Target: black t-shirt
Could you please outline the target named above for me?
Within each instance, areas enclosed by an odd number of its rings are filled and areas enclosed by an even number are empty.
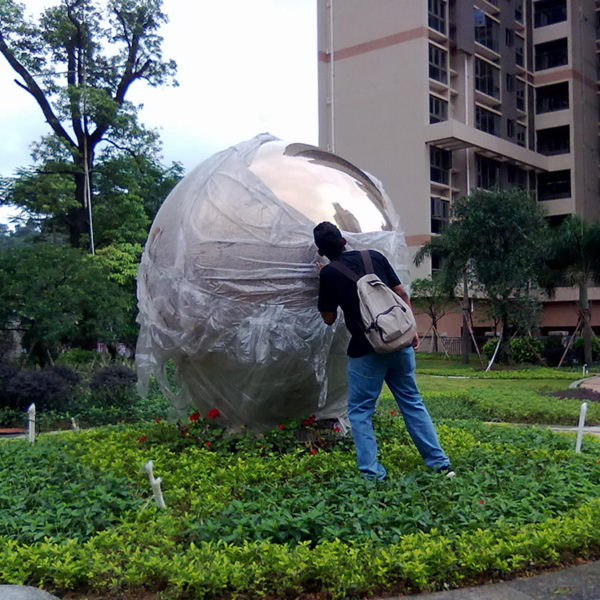
[[[364,334],[356,283],[332,266],[326,265],[321,269],[320,274],[318,308],[319,312],[337,312],[338,307],[342,308],[346,325],[352,336],[347,351],[348,355],[354,358],[359,357],[374,351]],[[386,258],[376,250],[369,250],[372,259],[374,271],[385,284],[392,288],[400,284],[400,280]],[[364,275],[365,271],[359,251],[348,251],[343,253],[335,260],[340,262],[360,276]]]

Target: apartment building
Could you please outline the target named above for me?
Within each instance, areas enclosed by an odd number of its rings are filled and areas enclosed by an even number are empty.
[[[545,206],[549,220],[556,222],[573,213],[590,220],[600,218],[598,135],[599,131],[598,68],[600,0],[318,0],[319,88],[320,145],[352,161],[381,180],[399,212],[409,248],[413,253],[448,223],[452,202],[475,188],[524,186]],[[549,328],[562,322],[560,298],[547,312]],[[413,271],[413,277],[424,277],[437,265],[428,263]],[[564,302],[570,299],[573,291],[563,290]]]

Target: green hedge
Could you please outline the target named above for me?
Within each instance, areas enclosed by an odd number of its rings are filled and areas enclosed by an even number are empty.
[[[58,592],[89,590],[110,598],[124,592],[160,591],[165,599],[290,597],[317,592],[325,599],[443,589],[508,576],[596,554],[600,549],[600,442],[585,435],[582,454],[573,454],[574,437],[536,428],[487,425],[473,421],[449,421],[438,424],[439,436],[459,475],[450,481],[425,469],[399,417],[386,411],[375,419],[382,460],[388,468],[389,478],[379,483],[357,477],[350,443],[331,430],[320,430],[315,423],[285,423],[283,428],[263,435],[224,433],[215,421],[194,420],[182,431],[163,422],[134,427],[117,426],[41,438],[33,448],[20,441],[0,442],[2,469],[29,468],[33,473],[26,487],[34,497],[57,474],[59,483],[46,492],[47,506],[61,506],[68,496],[65,490],[77,484],[81,503],[92,505],[103,520],[96,530],[73,524],[73,539],[52,530],[53,516],[33,507],[30,514],[39,527],[36,538],[18,540],[7,529],[0,541],[0,581],[36,585]],[[151,458],[157,475],[163,478],[167,510],[156,510],[142,465]],[[8,502],[2,512],[7,522],[17,516],[19,509]],[[42,513],[48,522],[46,538],[44,532]],[[77,472],[91,474],[77,480]]]

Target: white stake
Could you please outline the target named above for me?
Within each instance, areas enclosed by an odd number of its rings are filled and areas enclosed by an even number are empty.
[[[585,377],[587,376],[589,372],[587,363],[583,365],[582,371],[582,375]]]
[[[154,498],[157,504],[158,508],[162,509],[166,507],[162,494],[161,488],[162,478],[154,478],[153,471],[153,461],[150,460],[143,466],[146,471],[154,494]]]
[[[580,454],[581,448],[582,438],[587,410],[587,406],[588,406],[587,402],[583,402],[581,406],[577,436],[575,452]]]
[[[28,440],[31,444],[35,442],[35,434],[36,414],[36,410],[35,405],[33,402],[29,407],[27,412],[28,416],[27,423],[28,421]]]
[[[75,420],[74,417],[71,417],[71,426],[73,431],[79,431],[79,429],[80,429]]]

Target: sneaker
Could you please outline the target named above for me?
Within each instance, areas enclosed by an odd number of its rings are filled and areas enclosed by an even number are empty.
[[[455,472],[450,465],[447,465],[442,467],[436,472],[443,474],[446,478],[450,479],[456,476]]]

